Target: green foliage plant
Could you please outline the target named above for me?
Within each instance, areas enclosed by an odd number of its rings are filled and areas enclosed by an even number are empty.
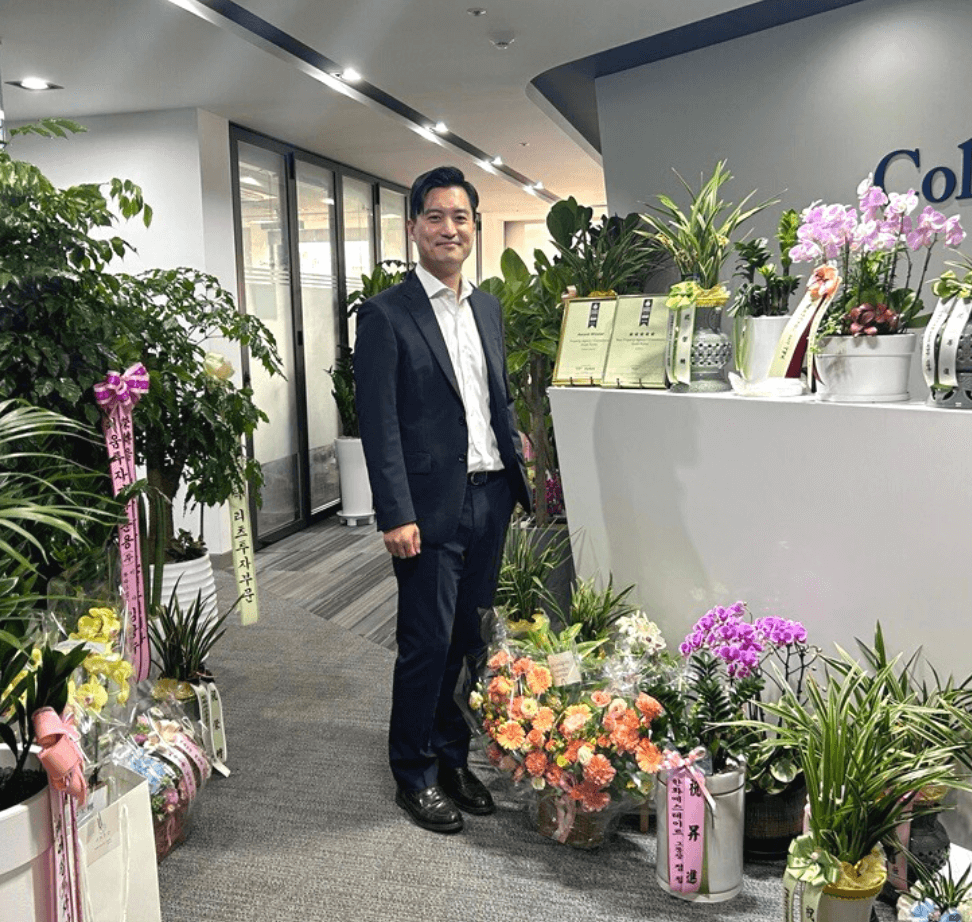
[[[663,254],[652,238],[637,232],[642,226],[642,218],[636,212],[625,216],[602,216],[598,224],[593,223],[593,209],[580,205],[572,196],[553,205],[546,218],[547,228],[558,251],[553,263],[563,291],[572,288],[577,297],[587,297],[595,293],[629,294],[646,291],[649,278],[658,270]]]
[[[767,207],[777,203],[779,199],[770,199],[746,208],[756,191],[747,194],[736,206],[722,200],[721,188],[732,179],[726,160],[718,161],[709,179],[700,178],[699,188],[694,190],[678,172],[674,171],[689,197],[689,206],[686,212],[669,196],[662,194],[656,195],[660,205],[648,205],[652,212],[641,216],[648,229],[639,232],[652,237],[656,245],[671,257],[683,279],[694,278],[703,290],[718,286],[723,266],[730,252],[732,236],[747,222]]]
[[[494,599],[494,605],[504,610],[509,620],[518,621],[531,618],[539,611],[552,611],[557,617],[563,617],[548,587],[552,574],[561,561],[569,541],[568,535],[543,546],[532,532],[514,523],[507,533],[496,593]]]
[[[0,147],[0,393],[25,399],[79,421],[97,424],[100,414],[91,391],[110,368],[121,371],[141,360],[149,371],[151,387],[134,412],[136,460],[146,465],[149,483],[171,500],[161,524],[167,538],[172,534],[171,503],[182,481],[187,484],[187,501],[217,506],[249,482],[258,494],[262,478],[258,462],[242,457],[241,441],[267,416],[254,403],[251,386],[236,387],[207,372],[205,342],[215,336],[245,348],[269,375],[280,373],[281,365],[272,334],[258,318],[243,314],[214,277],[189,268],[155,269],[135,276],[109,270],[110,261],[124,257],[133,248],[112,230],[121,221],[138,217],[148,227],[153,215],[138,186],[126,179],[56,188],[36,166],[14,159],[6,146]],[[69,120],[48,120],[10,132],[60,138],[84,129]],[[96,443],[81,447],[85,465],[107,472],[107,451]]]
[[[934,812],[939,808],[916,799],[917,791],[933,786],[970,790],[956,766],[955,756],[962,744],[943,745],[940,728],[948,713],[945,707],[919,704],[912,695],[901,699],[887,695],[886,688],[896,664],[890,663],[874,675],[842,650],[843,669],[831,672],[824,688],[811,676],[806,686],[806,704],[788,690],[778,702],[764,704],[766,710],[780,719],[778,724],[763,726],[770,731],[762,745],[787,747],[796,753],[806,780],[809,809],[809,831],[813,846],[838,860],[856,865],[879,844],[895,845],[895,828],[906,818]],[[918,735],[926,744],[914,753],[910,740]]]
[[[36,590],[41,570],[56,543],[82,542],[80,526],[92,521],[107,525],[117,521],[119,510],[115,504],[83,489],[91,475],[69,453],[61,454],[49,449],[51,444],[81,445],[92,436],[85,426],[55,413],[15,401],[0,401],[0,740],[12,752],[14,767],[0,778],[0,810],[17,803],[34,793],[27,783],[26,759],[35,740],[32,715],[45,706],[61,713],[67,701],[69,676],[89,652],[83,645],[66,652],[56,650],[40,638],[33,622],[46,599]]]
[[[206,668],[206,661],[215,645],[225,633],[224,623],[232,610],[214,618],[207,612],[207,601],[200,590],[187,608],[183,609],[176,595],[177,585],[168,602],[155,607],[149,623],[149,632],[153,650],[153,663],[158,667],[161,678],[192,682],[211,677]]]
[[[734,246],[739,258],[735,275],[743,280],[729,309],[729,314],[738,317],[782,316],[788,314],[790,298],[799,286],[801,277],[788,274],[792,263],[789,257],[790,248],[797,243],[796,231],[799,224],[799,215],[791,208],[781,215],[776,235],[780,248],[780,271],[772,261],[767,238],[760,238],[750,241],[736,241]]]
[[[499,299],[503,312],[509,376],[519,428],[525,435],[532,450],[531,468],[535,500],[534,517],[537,527],[545,527],[551,520],[545,487],[548,477],[556,474],[558,467],[547,389],[551,382],[563,315],[563,287],[561,277],[541,250],[536,250],[534,256],[535,272],[530,270],[514,249],[506,249],[501,256],[501,276],[484,280],[480,287]]]
[[[360,304],[383,291],[403,281],[407,268],[406,264],[398,260],[391,259],[384,260],[377,264],[370,275],[362,274],[361,279],[362,287],[348,295],[348,315],[353,314]]]
[[[627,600],[635,586],[630,585],[618,591],[613,587],[613,577],[609,578],[607,585],[602,588],[598,587],[598,578],[594,576],[587,580],[577,579],[572,589],[570,608],[565,614],[565,620],[568,625],[579,626],[579,637],[586,641],[602,641],[608,638],[611,627],[619,618],[637,613],[638,607]]]

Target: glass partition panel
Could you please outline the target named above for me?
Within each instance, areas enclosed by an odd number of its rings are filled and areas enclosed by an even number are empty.
[[[257,513],[256,530],[259,537],[292,523],[300,517],[300,483],[298,458],[296,385],[290,264],[285,205],[285,165],[283,155],[241,142],[239,146],[239,184],[241,228],[246,311],[262,319],[276,339],[283,366],[283,376],[269,377],[258,362],[250,362],[250,375],[257,405],[269,415],[269,422],[258,425],[253,438],[254,457],[260,464],[264,476],[263,503]]]
[[[345,259],[346,289],[349,296],[362,287],[362,275],[371,273],[375,265],[373,187],[371,183],[348,177],[343,177],[343,220]]]
[[[336,404],[331,394],[332,382],[326,370],[332,367],[337,356],[339,337],[339,322],[335,268],[335,221],[334,176],[330,170],[298,160],[296,170],[301,300],[303,320],[311,513],[317,512],[340,501],[340,492],[334,442],[340,432]]]
[[[393,259],[406,262],[406,195],[380,186],[379,194],[380,210],[381,260]]]

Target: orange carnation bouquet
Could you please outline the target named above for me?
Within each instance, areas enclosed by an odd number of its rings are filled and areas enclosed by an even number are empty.
[[[651,796],[653,777],[661,765],[662,754],[652,738],[652,722],[663,713],[660,703],[642,690],[622,689],[609,681],[609,660],[593,661],[591,644],[573,644],[573,627],[556,636],[546,624],[541,624],[524,639],[507,638],[492,647],[484,673],[469,697],[469,707],[488,739],[486,752],[492,764],[517,784],[536,791],[539,830],[561,842],[589,847],[600,843],[611,820]],[[576,669],[561,675],[564,655],[572,659]],[[555,672],[564,684],[555,684]]]

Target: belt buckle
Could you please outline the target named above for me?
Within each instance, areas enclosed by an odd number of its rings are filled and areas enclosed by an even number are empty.
[[[477,471],[469,474],[468,477],[470,483],[477,486],[486,484],[488,477],[488,472],[482,471]]]

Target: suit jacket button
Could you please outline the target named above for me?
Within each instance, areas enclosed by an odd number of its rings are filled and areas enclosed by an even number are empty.
[[[460,454],[457,459],[461,462],[465,462],[467,459],[465,454]]]
[[[459,423],[462,427],[466,425],[466,421],[465,417],[461,416],[459,418]]]

